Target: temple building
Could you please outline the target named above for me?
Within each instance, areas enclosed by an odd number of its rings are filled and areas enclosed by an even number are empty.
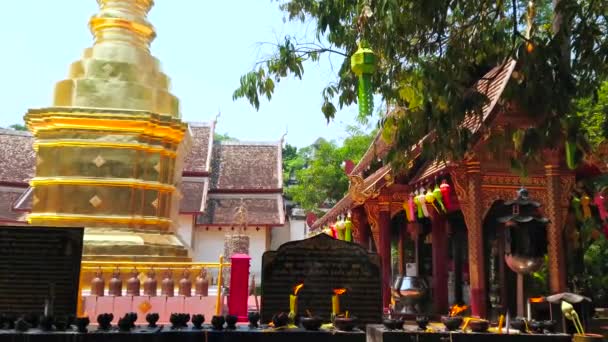
[[[180,192],[179,212],[176,229],[178,239],[184,246],[187,258],[193,261],[216,261],[224,247],[224,235],[238,229],[235,219],[235,209],[243,202],[248,212],[247,227],[244,232],[250,237],[250,252],[252,256],[252,272],[258,273],[262,252],[270,248],[272,227],[282,230],[285,223],[282,194],[281,142],[213,142],[214,123],[189,123],[189,131],[192,137],[192,148],[185,159]],[[31,212],[32,192],[29,182],[34,177],[36,156],[33,147],[33,136],[28,132],[0,129],[0,142],[3,147],[0,151],[0,225],[27,225],[27,214]],[[165,260],[174,258],[157,256],[157,260]],[[120,255],[110,254],[116,258],[124,259]]]
[[[99,0],[100,11],[88,21],[94,40],[93,46],[85,50],[81,59],[70,64],[68,76],[55,85],[52,106],[29,110],[25,116],[28,133],[0,129],[0,224],[15,225],[85,227],[84,261],[216,261],[224,249],[224,235],[239,227],[250,238],[253,273],[259,273],[261,253],[270,247],[271,228],[283,226],[285,222],[282,194],[282,142],[214,142],[215,123],[187,123],[181,120],[178,98],[169,91],[169,78],[161,71],[159,61],[150,54],[149,46],[156,34],[146,15],[153,4],[153,0]],[[235,223],[237,207],[246,211],[245,222]]]
[[[392,148],[392,142],[385,140],[381,131],[358,164],[349,172],[350,184],[349,193],[311,227],[317,231],[331,224],[341,215],[351,214],[356,241],[380,254],[382,261],[384,305],[388,306],[391,300],[391,287],[397,277],[407,276],[425,279],[431,296],[427,297],[433,313],[446,314],[451,304],[468,304],[474,316],[488,317],[515,307],[515,273],[508,268],[505,261],[504,229],[497,220],[503,213],[501,204],[514,199],[518,189],[525,186],[532,198],[540,203],[542,212],[549,220],[546,237],[548,253],[548,289],[551,294],[567,291],[566,255],[572,250],[568,237],[576,227],[565,223],[572,213],[570,206],[575,191],[584,192],[577,184],[581,180],[608,173],[608,143],[604,145],[597,154],[588,153],[576,169],[572,170],[566,166],[563,140],[542,151],[540,161],[527,164],[528,177],[521,177],[512,171],[509,156],[513,155],[512,147],[505,143],[498,152],[489,145],[491,136],[508,136],[511,131],[535,126],[535,116],[524,112],[518,104],[503,100],[503,92],[517,75],[517,61],[510,60],[489,70],[473,87],[488,99],[480,115],[466,115],[463,124],[471,133],[473,141],[464,159],[441,161],[425,158],[421,152],[424,139],[433,139],[430,134],[410,148],[412,161],[408,168],[396,169],[384,159]],[[388,115],[406,115],[397,108]],[[437,201],[437,191],[444,202],[440,205]],[[407,209],[411,204],[414,212],[407,214]],[[413,203],[424,203],[416,208]]]

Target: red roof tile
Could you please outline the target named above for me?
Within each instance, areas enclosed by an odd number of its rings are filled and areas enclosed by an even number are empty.
[[[510,60],[496,67],[487,73],[474,85],[474,89],[483,94],[487,97],[488,101],[483,105],[481,115],[470,114],[466,116],[462,125],[470,130],[474,133],[478,131],[493,111],[501,96],[507,84],[510,79],[516,65],[516,60]]]
[[[246,194],[239,195],[215,194],[211,194],[207,202],[206,212],[197,217],[197,225],[219,225],[236,226],[236,222],[238,222],[236,210],[241,204],[242,199],[247,211],[247,226],[263,225],[268,226],[281,226],[285,223],[285,218],[283,206],[283,199],[281,194]]]
[[[477,133],[482,129],[490,126],[489,124],[493,118],[492,115],[500,98],[510,79],[516,65],[515,60],[510,60],[503,64],[494,68],[475,84],[474,88],[487,97],[488,101],[483,105],[481,115],[475,114],[470,114],[466,116],[462,125],[467,128],[473,133]],[[445,163],[437,161],[428,161],[419,171],[415,177],[410,182],[410,184],[416,183],[434,176],[443,171],[449,167],[449,163]]]
[[[282,188],[282,168],[281,143],[222,142],[214,144],[213,149],[213,155],[211,171],[211,191],[233,190],[275,190],[280,191]]]
[[[389,152],[392,146],[392,143],[385,140],[382,135],[383,131],[380,129],[377,134],[372,143],[350,173],[348,174],[354,175],[361,174],[375,159],[382,158]]]
[[[209,172],[210,166],[211,147],[213,143],[214,124],[196,123],[190,123],[189,126],[192,137],[192,144],[190,152],[185,158],[184,173],[205,173]]]
[[[29,180],[34,176],[35,164],[35,153],[33,149],[33,139],[30,133],[26,132],[3,129],[0,129],[0,183],[19,184],[26,186]]]

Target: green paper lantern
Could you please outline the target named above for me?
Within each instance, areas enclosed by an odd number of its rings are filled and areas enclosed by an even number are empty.
[[[358,94],[359,112],[363,115],[371,115],[373,108],[373,96],[371,84],[371,75],[375,72],[377,60],[375,53],[370,48],[359,46],[358,50],[351,57],[351,69],[358,77]]]

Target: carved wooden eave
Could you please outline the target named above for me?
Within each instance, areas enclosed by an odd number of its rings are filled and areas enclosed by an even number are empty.
[[[392,169],[389,165],[385,165],[371,175],[364,179],[358,175],[350,175],[349,178],[350,181],[348,193],[355,205],[360,205],[369,199],[378,197],[381,190],[385,187],[391,186],[394,182],[394,178],[392,174]]]
[[[374,198],[378,196],[379,191],[365,186],[365,180],[361,176],[357,175],[350,175],[349,178],[349,186],[348,195],[352,200],[355,205],[360,205],[364,203],[370,198]]]
[[[608,141],[603,141],[594,152],[590,151],[585,153],[584,159],[587,163],[596,167],[600,170],[601,173],[608,173]]]
[[[390,165],[385,165],[371,175],[364,179],[358,175],[350,175],[349,178],[350,183],[348,193],[322,217],[313,224],[311,229],[315,230],[335,220],[338,216],[346,214],[350,209],[362,205],[369,200],[373,200],[379,196],[383,188],[390,187],[394,182],[394,178]]]

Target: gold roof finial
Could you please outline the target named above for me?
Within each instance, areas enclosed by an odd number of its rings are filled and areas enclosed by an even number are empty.
[[[283,135],[281,137],[280,142],[282,146],[288,133],[288,127],[286,124],[285,129],[285,131]]]

